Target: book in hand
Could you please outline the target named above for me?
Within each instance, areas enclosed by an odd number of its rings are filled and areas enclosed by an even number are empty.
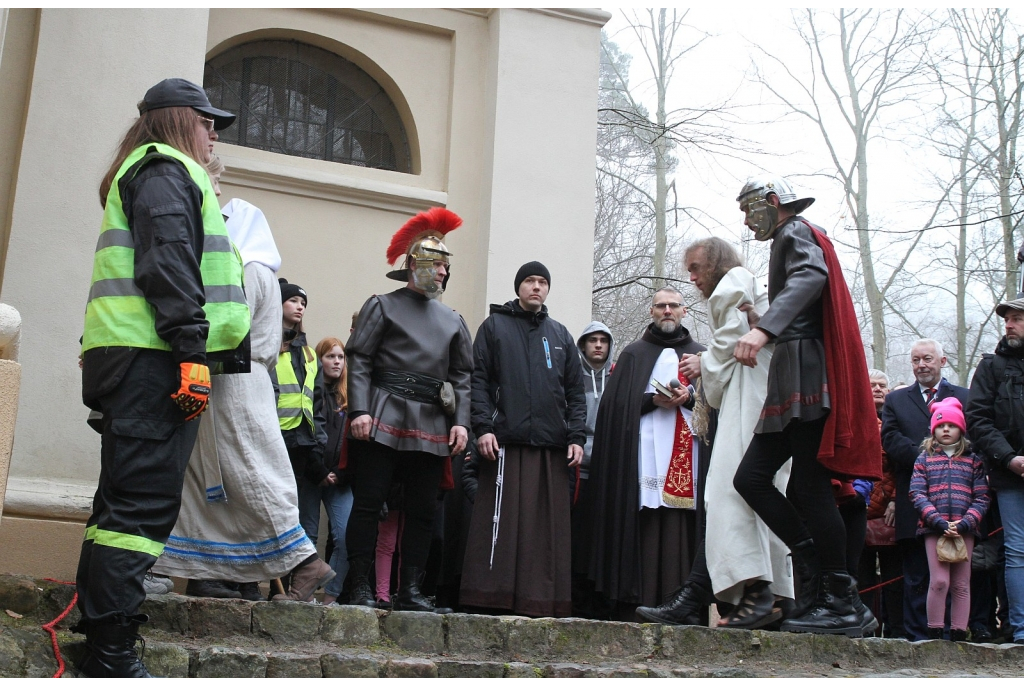
[[[651,384],[655,389],[659,393],[667,398],[673,398],[674,394],[672,390],[668,387],[660,382],[656,379],[652,379]],[[675,382],[678,384],[678,381]]]

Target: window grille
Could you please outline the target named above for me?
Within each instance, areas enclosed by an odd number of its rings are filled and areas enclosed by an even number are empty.
[[[220,140],[237,145],[290,155],[374,168],[411,173],[412,167],[407,135],[394,104],[375,80],[349,60],[323,49],[296,41],[262,40],[237,46],[206,62],[203,85],[213,105],[238,114],[235,124],[220,133]]]

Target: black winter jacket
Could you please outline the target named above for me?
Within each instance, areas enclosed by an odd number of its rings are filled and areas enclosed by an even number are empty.
[[[493,433],[500,444],[520,444],[540,447],[565,448],[570,444],[584,446],[586,439],[586,404],[583,378],[575,340],[564,326],[548,316],[546,306],[539,312],[526,311],[514,300],[502,305],[490,305],[490,316],[480,325],[474,344],[474,368],[472,381],[471,419],[473,432],[478,436]]]
[[[294,429],[282,431],[286,447],[293,462],[293,468],[297,475],[303,475],[311,482],[320,483],[327,474],[323,461],[328,438],[325,428],[324,380],[320,362],[317,358],[317,372],[314,384],[314,402],[313,409],[315,430],[311,430],[305,419]],[[302,347],[307,345],[305,333],[299,333],[290,343],[290,358],[299,386],[304,385],[306,375]],[[280,393],[276,368],[271,374],[276,403]],[[296,458],[301,455],[304,463],[296,463]]]
[[[976,369],[970,389],[970,398],[965,412],[971,440],[976,451],[984,460],[989,472],[989,483],[995,490],[1012,489],[1024,489],[1024,479],[1010,471],[1007,466],[1015,456],[1024,454],[1024,349],[1008,347],[1005,337],[999,342],[995,354],[985,354]]]

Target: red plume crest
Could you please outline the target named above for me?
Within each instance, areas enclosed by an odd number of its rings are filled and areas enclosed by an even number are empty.
[[[393,265],[406,254],[410,245],[417,239],[426,234],[438,234],[443,236],[462,225],[462,220],[458,215],[443,207],[434,207],[411,218],[393,236],[386,254],[388,263]]]

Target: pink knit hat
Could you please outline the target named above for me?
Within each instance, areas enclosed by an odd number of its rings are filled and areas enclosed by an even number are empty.
[[[964,415],[960,401],[954,397],[947,397],[949,398],[934,402],[931,406],[932,415],[930,425],[931,432],[934,433],[936,427],[943,423],[951,423],[955,425],[964,433],[966,432],[966,424]]]

